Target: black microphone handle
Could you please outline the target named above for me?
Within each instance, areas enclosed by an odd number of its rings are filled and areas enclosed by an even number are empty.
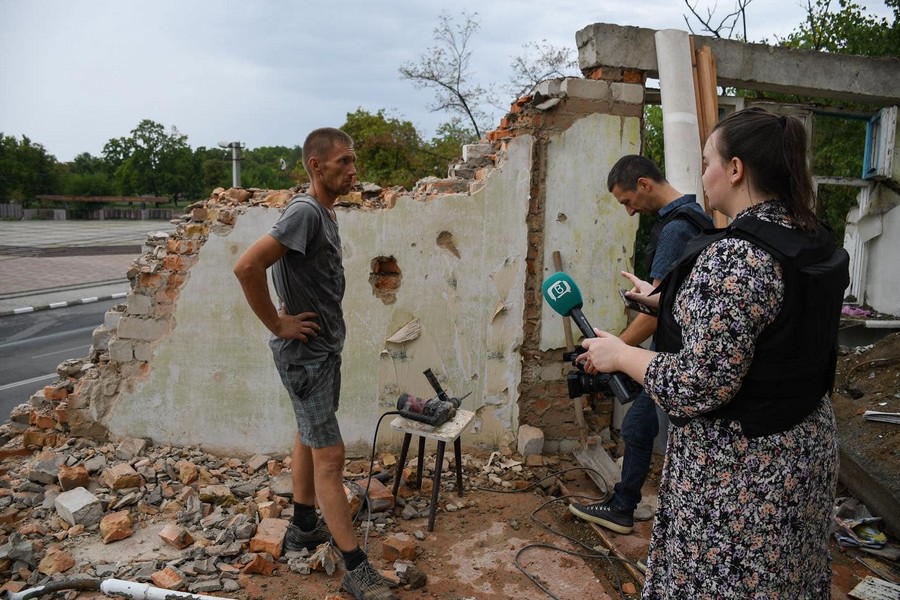
[[[585,338],[593,338],[597,336],[583,314],[580,308],[574,308],[570,311],[570,315]]]
[[[612,386],[618,398],[623,404],[628,402],[627,385],[626,381],[628,376],[620,372],[610,373],[611,379],[613,383]],[[570,315],[586,338],[591,338],[598,337],[584,316],[580,308],[574,308],[570,311]]]

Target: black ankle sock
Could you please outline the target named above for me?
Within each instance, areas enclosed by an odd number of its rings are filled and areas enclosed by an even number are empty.
[[[346,569],[349,571],[353,570],[368,558],[358,545],[354,550],[346,552],[341,551],[345,564]]]
[[[292,523],[303,531],[312,531],[318,523],[318,518],[316,514],[314,506],[307,505],[294,502],[293,504],[294,510],[292,519]]]

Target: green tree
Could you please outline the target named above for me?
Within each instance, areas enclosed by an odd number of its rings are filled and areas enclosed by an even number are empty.
[[[806,0],[806,19],[782,42],[791,47],[821,51],[877,57],[882,56],[897,56],[900,51],[900,0],[885,0],[884,5],[892,9],[894,16],[893,22],[865,14],[862,7],[851,0],[838,0],[838,10],[834,10],[832,0]]]
[[[449,121],[440,125],[425,149],[423,158],[425,165],[422,176],[429,175],[441,177],[445,175],[449,164],[461,158],[462,145],[476,143],[478,139],[471,130],[464,126],[459,118],[454,118]]]
[[[346,122],[340,128],[353,138],[355,151],[359,160],[358,167],[358,176],[361,181],[369,181],[384,186],[400,185],[410,190],[426,169],[422,154],[427,151],[418,132],[411,122],[387,116],[383,108],[374,114],[359,108],[355,112],[347,114]]]
[[[100,196],[114,195],[116,191],[116,186],[108,166],[102,158],[94,157],[88,153],[81,153],[73,161],[63,165],[64,173],[62,180],[62,192],[67,195]]]
[[[199,165],[199,177],[201,189],[207,194],[217,187],[229,188],[232,182],[231,167],[231,151],[217,148],[198,147],[194,152],[195,163]]]
[[[21,142],[12,136],[5,136],[0,131],[0,202],[18,201],[25,202],[32,199],[39,194],[51,194],[59,191],[60,175],[55,157],[48,154],[42,145],[34,143],[26,136],[22,136]]]
[[[243,153],[242,170],[242,184],[244,188],[255,187],[267,189],[283,189],[292,187],[300,181],[301,177],[297,171],[298,166],[302,172],[301,154],[302,156],[302,148],[298,146],[291,148],[283,146],[263,147],[247,150]]]
[[[200,169],[187,142],[187,136],[180,134],[174,126],[168,134],[162,124],[145,119],[132,131],[130,136],[111,140],[104,146],[103,153],[104,159],[113,170],[115,181],[121,193],[139,195],[145,194],[177,196],[182,195],[195,195],[198,190],[197,182]]]

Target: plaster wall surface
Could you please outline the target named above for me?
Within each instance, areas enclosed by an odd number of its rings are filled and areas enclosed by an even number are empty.
[[[108,415],[106,425],[114,435],[151,438],[155,443],[175,443],[236,452],[276,452],[288,449],[296,429],[290,404],[273,364],[267,343],[268,333],[247,307],[232,267],[238,256],[277,220],[280,211],[261,207],[246,211],[227,235],[210,234],[176,303],[175,324],[170,334],[157,344],[149,377],[122,394]]]
[[[622,117],[605,114],[594,114],[577,121],[548,145],[544,239],[544,279],[554,272],[552,254],[554,250],[561,250],[563,268],[578,284],[584,300],[583,313],[592,326],[617,334],[626,326],[626,315],[617,290],[631,284],[619,274],[622,270],[633,271],[634,240],[639,221],[637,217],[630,217],[607,189],[606,180],[609,170],[622,155],[640,153],[640,120],[633,117]],[[542,309],[541,350],[566,347],[561,319],[545,302]],[[573,332],[576,341],[580,334],[576,327]]]
[[[344,438],[350,450],[369,448],[379,415],[393,409],[401,391],[428,398],[434,394],[421,372],[430,367],[450,395],[459,396],[472,392],[462,407],[479,413],[471,433],[475,441],[493,445],[515,433],[517,392],[521,372],[519,348],[522,338],[527,230],[525,220],[530,199],[532,137],[521,136],[510,141],[505,162],[491,173],[483,188],[471,195],[440,195],[421,201],[403,195],[392,210],[370,211],[338,209],[347,284],[344,305],[348,334],[343,356],[341,408],[338,413]],[[158,343],[149,376],[122,393],[104,422],[113,435],[151,438],[156,443],[199,445],[213,452],[240,454],[288,451],[295,432],[293,413],[272,362],[267,343],[268,334],[250,310],[230,269],[239,255],[277,220],[280,211],[252,206],[226,235],[210,235],[178,299],[173,330]],[[374,258],[393,258],[402,275],[390,304],[374,294],[370,279]],[[386,340],[411,322],[418,333],[397,344]],[[378,443],[400,436],[390,432],[388,418],[382,424]]]
[[[896,207],[882,215],[882,233],[868,242],[868,269],[866,281],[866,302],[874,309],[880,312],[892,315],[900,315],[900,296],[897,292],[900,288],[900,269],[897,264],[897,258],[900,254],[900,207]]]

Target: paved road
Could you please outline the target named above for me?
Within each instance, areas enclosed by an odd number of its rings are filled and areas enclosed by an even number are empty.
[[[27,401],[38,390],[56,380],[56,366],[69,358],[79,358],[87,356],[90,347],[93,330],[103,322],[105,312],[115,304],[116,300],[67,307],[59,310],[49,310],[11,316],[0,319],[0,356],[0,423],[8,419],[12,408]]]
[[[142,254],[148,235],[160,232],[171,233],[175,226],[167,221],[0,221],[0,423],[6,420],[12,407],[28,400],[33,393],[54,380],[56,366],[65,359],[85,357],[91,342],[92,331],[100,324],[107,309],[122,300],[130,288],[126,274],[133,261]]]

